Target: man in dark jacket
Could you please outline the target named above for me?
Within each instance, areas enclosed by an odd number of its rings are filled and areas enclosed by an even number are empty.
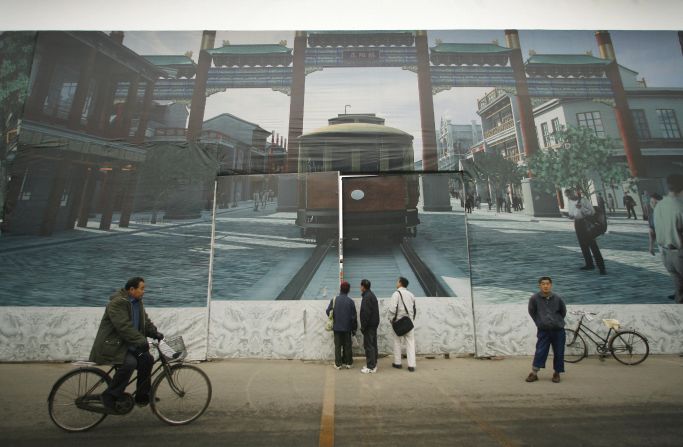
[[[538,380],[537,372],[545,365],[551,344],[554,356],[553,363],[554,374],[552,380],[555,384],[560,382],[560,373],[564,372],[565,321],[566,307],[562,299],[551,291],[552,287],[552,278],[545,276],[539,279],[540,292],[531,296],[528,305],[528,312],[538,328],[536,349],[531,372],[526,379],[527,382],[533,382]]]
[[[352,351],[352,335],[357,329],[357,317],[355,305],[352,299],[348,297],[350,286],[349,282],[343,281],[340,285],[340,294],[330,302],[326,311],[327,315],[333,310],[333,325],[335,352],[335,368],[338,370],[342,368],[350,369],[353,362]]]
[[[374,293],[370,290],[371,284],[369,280],[363,279],[360,284],[361,295],[362,297],[360,312],[360,317],[361,331],[363,335],[363,341],[366,358],[366,366],[361,369],[361,373],[376,373],[377,369],[377,358],[378,354],[377,339],[377,330],[379,323],[379,311],[377,298]]]
[[[90,355],[90,360],[99,364],[112,364],[118,367],[109,387],[102,393],[102,403],[109,412],[117,412],[117,403],[125,403],[124,392],[133,371],[137,369],[137,383],[135,403],[141,406],[149,404],[150,376],[154,360],[149,353],[149,346],[146,337],[162,340],[163,336],[149,318],[144,309],[142,299],[145,287],[144,278],[135,277],[128,280],[124,288],[111,296],[98,330]]]

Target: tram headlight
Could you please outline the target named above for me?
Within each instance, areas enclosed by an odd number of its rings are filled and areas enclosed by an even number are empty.
[[[361,189],[356,189],[351,192],[351,198],[357,201],[358,201],[363,199],[365,195],[364,191],[360,190]]]

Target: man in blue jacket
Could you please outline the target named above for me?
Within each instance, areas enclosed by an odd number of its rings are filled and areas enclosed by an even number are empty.
[[[355,305],[353,301],[348,295],[350,288],[350,284],[344,280],[340,285],[340,294],[330,302],[326,311],[327,315],[333,310],[333,325],[335,352],[335,368],[338,370],[342,368],[350,369],[353,363],[352,350],[352,335],[357,329],[357,315]]]
[[[539,279],[540,292],[533,295],[529,298],[528,310],[529,314],[538,328],[536,349],[532,366],[532,370],[526,379],[527,382],[533,382],[538,380],[537,372],[545,366],[550,347],[552,345],[554,357],[553,362],[554,373],[552,379],[554,383],[560,383],[560,373],[564,373],[564,365],[565,327],[566,306],[561,298],[552,292],[552,279],[546,275]]]

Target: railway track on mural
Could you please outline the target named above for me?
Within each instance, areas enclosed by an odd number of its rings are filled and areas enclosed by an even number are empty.
[[[344,279],[349,281],[355,288],[362,278],[369,278],[373,284],[373,289],[378,296],[385,297],[393,293],[398,276],[407,277],[411,283],[410,289],[419,296],[435,297],[440,296],[449,296],[453,294],[438,276],[434,274],[425,260],[421,259],[408,237],[400,241],[373,242],[368,246],[356,241],[351,241],[344,247]],[[339,280],[339,267],[337,253],[331,249],[335,246],[335,240],[328,240],[318,245],[311,255],[276,298],[280,300],[320,299],[326,297],[324,290],[328,288],[330,296],[335,295]]]

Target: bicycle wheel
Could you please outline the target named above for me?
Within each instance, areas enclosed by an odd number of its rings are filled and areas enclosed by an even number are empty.
[[[89,398],[99,400],[99,396],[109,385],[111,378],[102,370],[92,367],[75,369],[61,377],[53,386],[48,398],[48,407],[50,418],[60,428],[69,432],[83,432],[99,424],[107,415],[79,408],[76,403],[78,399]]]
[[[571,329],[565,329],[566,340],[565,341],[564,362],[576,363],[583,359],[587,354],[587,347],[582,335]]]
[[[643,362],[649,356],[649,346],[646,338],[635,331],[620,331],[615,334],[610,341],[608,347],[613,357],[618,361],[627,365],[636,365]]]
[[[202,415],[208,406],[211,399],[212,389],[208,376],[200,369],[194,366],[181,364],[171,366],[170,376],[164,372],[154,381],[150,398],[151,408],[154,414],[164,422],[170,425],[181,425],[190,423]]]

